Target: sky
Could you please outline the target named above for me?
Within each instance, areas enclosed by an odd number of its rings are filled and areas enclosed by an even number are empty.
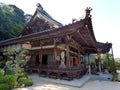
[[[33,15],[36,9],[36,4],[39,3],[41,4],[45,11],[46,11],[56,20],[64,24],[65,25],[71,23],[72,23],[72,19],[76,18],[77,19],[83,14],[86,7],[90,7],[94,10],[91,11],[92,19],[93,28],[95,36],[97,41],[107,43],[105,42],[109,42],[112,43],[113,47],[114,56],[117,58],[118,57],[120,57],[120,39],[119,41],[120,33],[120,0],[0,0],[0,2],[3,2],[7,4],[13,4],[17,6],[21,9],[26,13],[28,14],[32,14]]]

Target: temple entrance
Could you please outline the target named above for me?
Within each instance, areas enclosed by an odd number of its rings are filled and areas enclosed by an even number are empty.
[[[40,65],[39,56],[40,55],[36,55],[35,64],[36,65]]]
[[[42,65],[47,65],[48,63],[47,64],[48,60],[48,55],[43,55],[42,58]]]

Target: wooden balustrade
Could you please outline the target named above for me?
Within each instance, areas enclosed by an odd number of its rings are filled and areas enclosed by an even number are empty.
[[[46,66],[40,65],[42,66],[34,66],[26,68],[26,71],[31,74],[35,71],[37,71],[39,75],[43,77],[56,78],[56,79],[59,78],[59,79],[72,80],[75,78],[79,78],[83,76],[85,74],[86,70],[86,69],[79,67],[65,68],[60,68],[57,66],[54,67],[54,68],[50,66]]]

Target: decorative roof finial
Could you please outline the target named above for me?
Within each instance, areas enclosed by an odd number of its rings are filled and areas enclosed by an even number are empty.
[[[87,7],[85,11],[86,11],[86,15],[85,18],[90,17],[91,17],[90,12],[92,9],[91,7]]]
[[[40,3],[36,3],[38,4],[36,5],[39,10],[43,10],[43,8],[41,4]]]

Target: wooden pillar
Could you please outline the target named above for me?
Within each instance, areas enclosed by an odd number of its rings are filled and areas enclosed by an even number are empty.
[[[39,53],[39,57],[40,65],[42,65],[42,49],[40,49]]]
[[[66,35],[66,66],[69,67],[70,67],[70,54],[69,51],[70,53],[69,46],[70,36],[68,35]]]
[[[87,54],[88,58],[88,64],[89,66],[91,62],[90,61],[89,53]]]
[[[84,63],[86,69],[86,60],[84,55]]]
[[[101,49],[98,48],[97,50],[98,60],[98,67],[100,73],[101,71],[101,57],[100,52],[101,54]]]
[[[90,76],[91,74],[91,66],[90,63],[91,65],[90,59],[89,55],[90,56],[89,52],[87,55],[88,55],[88,71]]]
[[[54,60],[53,63],[54,61],[54,66],[56,66],[56,62],[57,52],[57,39],[56,38],[52,39],[54,40],[54,47],[55,45],[54,50]]]
[[[40,42],[40,48],[41,46],[39,53],[39,57],[40,65],[42,65],[42,58],[43,52],[42,48],[43,44],[44,43]]]
[[[84,61],[86,61],[86,55],[84,55]]]
[[[81,64],[80,55],[80,48],[78,48],[78,58],[79,66]]]
[[[31,57],[29,63],[30,61],[29,65],[31,66],[34,66],[35,64],[35,56],[32,51],[30,54]]]

